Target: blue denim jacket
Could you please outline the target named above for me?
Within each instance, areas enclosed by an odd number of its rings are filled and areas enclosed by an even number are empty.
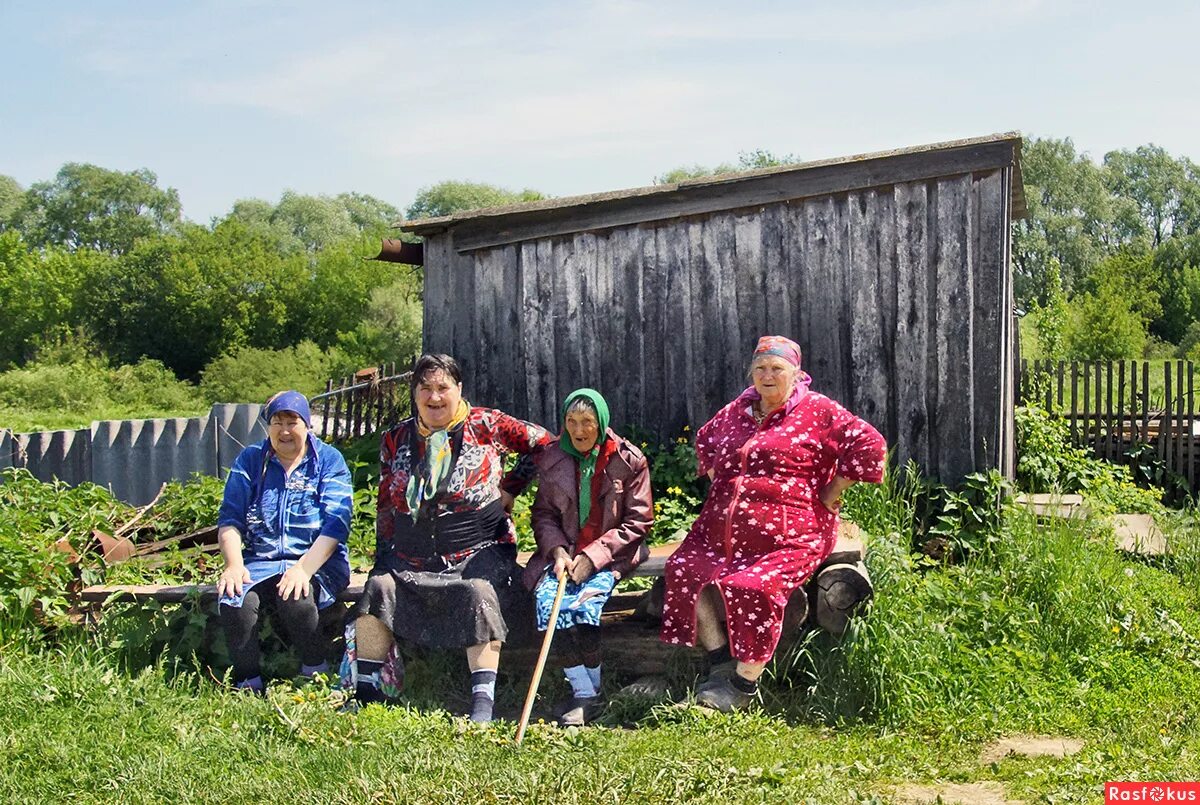
[[[347,548],[352,506],[351,474],[344,459],[337,449],[317,439],[310,432],[305,459],[288,475],[270,447],[269,438],[247,447],[238,455],[227,477],[218,522],[218,527],[233,526],[242,534],[243,559],[252,581],[242,589],[247,591],[259,582],[281,574],[298,561],[321,535],[339,540],[338,548],[312,578],[318,608],[333,604],[337,594],[348,585],[350,573]],[[238,607],[242,605],[244,595],[224,595],[218,603]]]

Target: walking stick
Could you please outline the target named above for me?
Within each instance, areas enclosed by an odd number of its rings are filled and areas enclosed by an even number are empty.
[[[565,568],[560,577],[556,593],[550,613],[549,622],[527,695],[515,739],[516,745],[520,745],[527,727],[555,630],[556,624],[569,574]]]

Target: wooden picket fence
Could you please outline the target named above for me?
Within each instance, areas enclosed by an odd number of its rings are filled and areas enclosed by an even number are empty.
[[[312,413],[320,418],[319,430],[322,439],[338,442],[369,435],[385,430],[410,413],[409,380],[411,372],[397,373],[395,362],[355,372],[355,376],[327,380],[325,392],[313,397],[310,402]]]
[[[1038,402],[1048,411],[1064,418],[1069,424],[1072,439],[1078,446],[1089,447],[1097,457],[1124,464],[1129,451],[1144,444],[1153,446],[1157,459],[1186,481],[1191,492],[1197,493],[1197,460],[1200,456],[1200,424],[1197,417],[1194,364],[1190,361],[1021,361],[1018,382],[1018,399]]]

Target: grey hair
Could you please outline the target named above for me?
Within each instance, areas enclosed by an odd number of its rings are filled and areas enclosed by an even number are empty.
[[[578,396],[573,400],[564,414],[564,418],[572,414],[580,414],[587,413],[591,415],[599,422],[598,412],[591,400],[584,396]]]

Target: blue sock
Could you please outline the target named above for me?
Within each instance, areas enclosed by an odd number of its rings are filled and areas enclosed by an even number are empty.
[[[601,668],[599,664],[594,667],[587,667],[586,669],[592,683],[593,688],[599,693],[601,689]]]
[[[592,698],[596,696],[598,691],[593,682],[588,669],[581,665],[563,668],[565,677],[571,685],[574,698]]]
[[[471,677],[472,700],[470,718],[473,722],[484,723],[490,722],[493,718],[495,687],[497,676],[496,670],[480,670],[472,672]]]
[[[265,683],[260,675],[237,682],[234,687],[238,690],[249,690],[255,693],[260,694],[265,693]]]

